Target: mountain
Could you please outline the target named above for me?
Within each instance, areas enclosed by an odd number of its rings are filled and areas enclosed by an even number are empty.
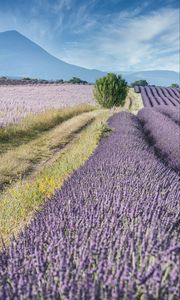
[[[67,80],[73,77],[78,77],[89,82],[94,82],[98,78],[104,76],[106,73],[96,70],[91,70],[70,64],[66,63],[62,60],[58,59],[47,52],[42,48],[18,32],[16,31],[8,31],[0,33],[0,76],[5,76],[26,77],[48,79],[62,79]]]
[[[145,71],[130,73],[127,74],[127,73],[120,72],[124,77],[127,81],[129,83],[131,83],[137,80],[144,79],[150,84],[152,85],[167,86],[172,85],[170,84],[175,83],[179,84],[180,82],[180,74],[176,72],[172,71],[164,70],[156,70],[152,71]]]
[[[53,56],[38,45],[18,32],[13,30],[13,31],[0,32],[0,76],[6,76],[18,78],[27,77],[52,80],[61,79],[67,80],[73,77],[78,77],[89,82],[94,82],[98,78],[106,75],[106,73],[98,70],[92,70],[69,64]],[[158,71],[127,72],[124,71],[120,72],[129,84],[140,79],[146,79],[150,85],[151,84],[166,86],[175,83],[179,83],[179,74],[175,72],[162,70]]]

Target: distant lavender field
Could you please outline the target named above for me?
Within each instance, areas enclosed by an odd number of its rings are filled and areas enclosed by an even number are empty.
[[[83,103],[95,104],[95,101],[93,99],[93,85],[72,85],[68,84],[56,85],[44,85],[40,85],[12,86],[0,86],[0,127],[3,127],[11,123],[17,123],[23,118],[27,115],[40,113],[52,108],[56,109],[69,106],[72,106]]]

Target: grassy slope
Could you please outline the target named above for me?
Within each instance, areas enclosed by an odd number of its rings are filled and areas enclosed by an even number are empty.
[[[89,125],[80,133],[79,137],[66,146],[63,151],[61,151],[57,159],[53,164],[42,169],[40,173],[31,180],[20,180],[13,186],[8,189],[4,192],[0,201],[0,235],[5,243],[8,243],[12,235],[17,236],[19,232],[31,219],[33,215],[41,206],[44,202],[46,198],[51,196],[57,188],[60,188],[69,175],[73,173],[73,171],[80,167],[89,157],[95,149],[103,131],[105,130],[104,124],[110,115],[111,113],[106,110],[101,110],[94,112],[94,121]]]

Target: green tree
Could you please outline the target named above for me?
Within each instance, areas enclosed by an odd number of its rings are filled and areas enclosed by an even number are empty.
[[[55,81],[57,82],[55,83],[62,83],[60,84],[64,83],[63,79],[59,79]]]
[[[87,84],[87,81],[81,80],[81,79],[77,77],[74,77],[68,81],[69,83],[76,84]]]
[[[27,81],[33,80],[32,79],[28,77],[24,77],[24,78],[21,79]]]
[[[172,83],[171,86],[173,88],[179,88],[179,85],[175,83]]]
[[[97,80],[96,81],[94,88],[94,96],[97,102],[102,106],[106,108],[110,108],[114,106],[120,106],[124,105],[128,89],[127,86],[127,82],[120,76],[122,75],[117,75],[112,73],[108,73],[107,76],[101,78]]]
[[[134,81],[131,85],[132,87],[137,86],[147,86],[148,84],[149,83],[145,80],[136,80],[138,81]]]

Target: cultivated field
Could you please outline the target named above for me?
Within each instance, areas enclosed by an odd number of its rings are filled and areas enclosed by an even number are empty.
[[[40,101],[41,110],[31,109],[32,113],[38,115],[29,117],[16,124],[27,112],[23,112],[11,126],[4,126],[9,121],[4,121],[0,134],[1,151],[0,156],[0,179],[1,187],[0,210],[0,248],[0,299],[94,300],[117,300],[122,299],[145,300],[179,300],[180,240],[180,196],[179,191],[180,157],[179,151],[180,123],[178,91],[156,87],[139,88],[142,96],[130,89],[124,107],[110,110],[92,106],[92,86],[69,86],[72,94],[72,89],[87,89],[89,97],[83,100],[86,96],[73,96],[69,106],[78,102],[78,98],[87,103],[68,108],[48,110],[51,103]],[[47,86],[47,91],[56,88]],[[35,102],[30,101],[27,106]]]
[[[141,93],[143,101],[145,107],[152,107],[162,105],[166,105],[174,107],[179,107],[180,103],[180,89],[178,88],[171,88],[148,86],[142,87],[141,85],[140,87],[136,86],[134,90],[135,90],[136,93]]]
[[[14,85],[0,86],[0,127],[5,126],[10,123],[16,123],[26,116],[30,114],[36,114],[51,109],[58,109],[64,107],[74,106],[75,105],[84,103],[95,104],[92,91],[94,86],[90,85],[80,85],[62,84],[58,85],[54,84],[53,85],[47,84],[42,84],[38,85]]]

